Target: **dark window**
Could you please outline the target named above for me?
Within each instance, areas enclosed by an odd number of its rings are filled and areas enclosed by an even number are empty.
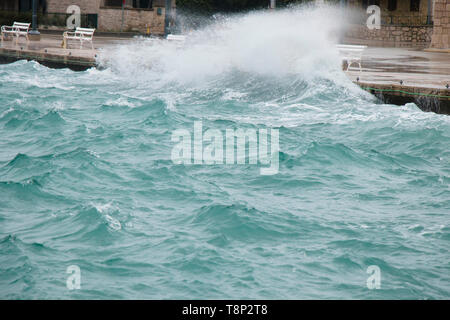
[[[33,10],[32,9],[32,0],[20,0],[19,3],[19,11],[24,12]]]
[[[19,6],[18,7],[20,12],[27,12],[32,11],[33,5],[33,0],[21,0],[19,1],[18,2]],[[37,8],[38,12],[41,12],[46,13],[47,9],[47,4],[46,0],[38,0],[37,3]]]
[[[145,9],[152,8],[152,0],[133,0],[133,7],[136,8],[140,8]]]
[[[111,7],[122,7],[122,0],[105,0],[104,2],[104,6]]]
[[[39,7],[45,15],[46,12],[47,14],[47,1],[45,0],[39,0]]]
[[[416,12],[420,11],[420,0],[410,0],[410,11],[416,11]]]
[[[380,6],[380,0],[362,0],[362,6],[365,10],[368,6],[372,5],[375,5]]]
[[[388,3],[388,10],[391,11],[395,11],[397,8],[397,0],[389,0]]]

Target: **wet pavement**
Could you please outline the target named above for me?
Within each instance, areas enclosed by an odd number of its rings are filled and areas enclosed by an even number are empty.
[[[62,48],[62,42],[63,38],[62,34],[41,34],[41,41],[26,41],[25,37],[20,37],[18,44],[14,41],[3,41],[0,45],[0,55],[1,53],[1,49],[6,49],[9,53],[12,49],[14,51],[25,52],[29,54],[51,54],[63,58],[69,56],[79,58],[93,60],[94,62],[99,49],[115,43],[118,43],[131,40],[127,37],[94,36],[94,50],[92,50],[90,43],[84,43],[82,48],[80,50],[80,45],[79,41],[70,41],[67,49]]]
[[[362,60],[362,72],[353,67],[347,74],[354,82],[359,76],[359,81],[367,83],[385,85],[397,85],[401,83],[403,86],[434,89],[446,89],[446,85],[450,83],[450,53],[440,52],[431,52],[415,49],[376,47],[369,47],[364,52]]]

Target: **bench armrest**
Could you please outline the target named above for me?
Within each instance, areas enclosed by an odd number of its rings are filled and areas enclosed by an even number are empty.
[[[2,26],[1,29],[2,33],[4,31],[14,31],[15,28],[12,26]]]
[[[76,32],[65,31],[63,34],[63,36],[75,36],[76,34]]]

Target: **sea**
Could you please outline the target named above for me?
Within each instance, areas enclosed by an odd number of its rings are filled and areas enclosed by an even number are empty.
[[[413,103],[400,106],[385,104],[351,82],[342,71],[340,58],[334,47],[343,21],[334,10],[300,7],[271,12],[263,11],[221,16],[189,32],[184,44],[140,37],[106,47],[99,54],[99,66],[79,73],[68,69],[51,69],[29,60],[0,65],[0,299],[450,299],[450,116],[423,112]],[[269,144],[277,169],[266,175],[261,169],[269,165],[250,160],[251,133],[267,133],[267,141],[278,142],[278,149]],[[244,161],[219,161],[235,149],[225,146],[226,132],[248,132]],[[202,153],[212,151],[214,162],[203,161]],[[175,159],[184,141],[183,161]],[[200,140],[200,159],[193,156]]]

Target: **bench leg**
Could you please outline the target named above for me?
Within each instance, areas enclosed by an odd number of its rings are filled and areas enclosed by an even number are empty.
[[[351,60],[349,60],[349,62],[347,66],[347,71],[349,71],[350,70],[350,66],[355,62]]]
[[[92,42],[91,40],[91,47],[93,51],[94,49],[93,40]]]

